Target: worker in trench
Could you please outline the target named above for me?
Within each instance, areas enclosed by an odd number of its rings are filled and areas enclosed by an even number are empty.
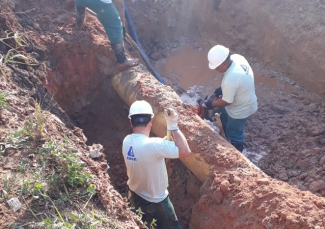
[[[222,108],[220,117],[225,134],[227,138],[236,149],[241,152],[243,151],[244,133],[245,124],[250,116],[257,111],[258,107],[256,93],[255,95],[254,75],[251,67],[248,62],[243,56],[236,54],[231,55],[229,49],[221,45],[216,45],[210,49],[208,54],[209,68],[220,73],[224,73],[223,79],[220,87],[215,90],[214,94],[204,101],[205,108],[212,109],[217,107]]]
[[[76,24],[78,29],[81,29],[84,21],[86,7],[87,7],[96,13],[99,20],[103,26],[110,41],[112,49],[116,58],[117,62],[117,69],[121,70],[138,65],[138,60],[129,58],[126,57],[124,44],[123,39],[126,35],[125,24],[125,18],[124,5],[123,0],[115,0],[113,4],[112,0],[75,0],[76,6]],[[117,5],[117,9],[114,4],[114,3]]]
[[[129,199],[132,206],[137,210],[140,208],[142,212],[142,221],[150,225],[155,218],[158,229],[181,228],[173,206],[169,198],[169,194],[167,189],[168,185],[168,176],[165,162],[165,158],[178,158],[190,156],[191,152],[185,137],[178,127],[178,116],[175,110],[171,108],[165,110],[165,117],[167,124],[167,130],[171,132],[174,142],[162,138],[154,137],[149,137],[153,121],[154,114],[151,105],[147,102],[143,100],[139,100],[134,102],[131,106],[129,112],[129,118],[133,133],[124,138],[122,150],[127,170],[128,179],[127,183],[129,188]]]

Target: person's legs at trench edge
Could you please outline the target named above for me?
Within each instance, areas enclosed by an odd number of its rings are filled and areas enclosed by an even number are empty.
[[[110,3],[102,6],[100,10],[98,10],[97,14],[98,18],[103,26],[108,37],[110,41],[112,49],[115,55],[118,64],[120,64],[124,63],[126,59],[123,40],[123,32],[122,23],[119,16],[118,12],[114,5],[115,4]]]
[[[223,108],[222,112],[220,117],[225,134],[227,138],[228,139],[229,139],[231,143],[238,151],[242,152],[243,150],[244,135],[244,131],[245,125],[248,119],[249,118],[241,119],[234,119],[229,116],[225,108]]]
[[[158,220],[156,221],[157,227],[155,228],[160,229],[180,229],[181,227],[178,220],[173,206],[168,196],[162,201],[158,203],[153,203],[146,200],[142,198],[138,195],[135,193],[131,191],[131,195],[130,200],[132,206],[137,210],[141,207],[141,211],[145,214],[142,214],[142,221],[147,223],[147,227],[148,225],[150,228],[150,223],[153,222],[153,219]]]
[[[99,20],[103,26],[111,44],[111,47],[117,61],[118,67],[119,65],[121,69],[134,66],[138,64],[137,60],[131,59],[126,58],[124,45],[123,38],[123,26],[118,12],[116,8],[113,3],[104,3],[100,1],[92,0],[94,1],[86,1],[88,7],[96,13]],[[77,2],[83,1],[82,0],[78,0]]]

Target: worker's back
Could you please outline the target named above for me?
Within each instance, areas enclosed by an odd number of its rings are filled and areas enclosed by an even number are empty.
[[[167,189],[168,185],[168,176],[164,158],[178,158],[179,156],[178,149],[174,143],[160,138],[150,138],[142,134],[132,134],[125,137],[122,150],[127,170],[127,174],[129,178],[128,185],[130,189],[141,197],[151,202],[157,203],[163,200],[167,197],[168,193]]]
[[[221,85],[223,94],[223,98],[226,102],[231,103],[226,109],[230,117],[238,119],[242,119],[246,118],[252,114],[257,111],[257,98],[255,92],[254,79],[254,75],[251,67],[247,61],[244,57],[238,54],[230,55],[233,62],[227,71],[226,71]]]

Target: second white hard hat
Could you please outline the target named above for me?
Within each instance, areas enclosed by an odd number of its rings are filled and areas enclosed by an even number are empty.
[[[212,47],[208,53],[209,68],[212,69],[214,69],[221,65],[227,58],[229,54],[229,49],[221,45],[217,45],[213,47]]]
[[[129,112],[128,118],[129,118],[130,120],[132,115],[141,114],[147,114],[151,115],[151,118],[155,117],[154,116],[153,110],[150,104],[144,100],[136,100],[131,106]]]

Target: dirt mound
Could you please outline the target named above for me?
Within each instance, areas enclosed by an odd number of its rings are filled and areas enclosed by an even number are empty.
[[[183,163],[200,179],[205,181],[201,189],[201,197],[193,209],[191,215],[190,228],[217,228],[238,228],[321,228],[325,226],[323,219],[325,215],[325,203],[324,198],[318,197],[308,192],[303,192],[283,182],[272,179],[255,166],[242,154],[237,151],[226,141],[198,117],[193,107],[183,104],[175,92],[167,86],[163,86],[152,76],[140,72],[130,71],[114,77],[112,81],[115,88],[126,103],[131,104],[134,99],[144,99],[152,104],[155,115],[152,132],[161,137],[165,135],[165,123],[160,121],[161,114],[165,107],[171,106],[177,110],[179,115],[179,127],[187,138],[192,154],[190,158],[182,159]],[[119,88],[115,87],[117,81]]]
[[[256,89],[259,99],[259,110],[251,119],[247,126],[247,136],[246,140],[248,150],[252,152],[259,152],[263,155],[262,159],[257,160],[257,165],[266,173],[271,176],[284,181],[302,190],[308,190],[319,196],[325,196],[325,188],[323,184],[324,166],[324,132],[325,128],[323,122],[325,115],[325,106],[321,98],[306,91],[296,84],[290,90],[286,89],[284,81],[279,81],[273,87],[269,88],[264,85],[257,85]],[[272,73],[260,72],[256,71],[260,74],[272,76]],[[268,93],[264,93],[267,89]]]
[[[74,25],[73,12],[74,1],[55,1],[51,2],[37,1],[8,1],[2,0],[1,4],[0,31],[1,38],[11,37],[16,34],[16,39],[10,38],[0,45],[0,54],[5,57],[10,52],[18,52],[25,57],[21,61],[26,63],[21,64],[10,61],[3,63],[0,69],[4,75],[0,77],[1,101],[0,112],[1,144],[9,148],[4,151],[1,147],[0,171],[6,178],[0,180],[0,186],[5,188],[1,194],[0,209],[0,228],[15,228],[20,225],[29,228],[46,223],[51,224],[51,216],[45,214],[52,214],[49,209],[54,210],[53,214],[61,213],[62,227],[67,224],[69,218],[73,223],[81,224],[74,214],[75,211],[84,212],[86,218],[88,213],[94,217],[84,224],[94,221],[96,217],[102,217],[95,223],[104,227],[127,228],[138,228],[143,226],[130,210],[126,201],[114,188],[107,172],[110,164],[104,156],[95,161],[88,157],[89,150],[86,144],[87,139],[80,128],[76,127],[66,112],[61,109],[57,102],[70,101],[69,96],[76,108],[72,113],[79,109],[80,101],[94,90],[93,79],[88,77],[93,63],[93,69],[97,69],[102,62],[98,61],[101,57],[109,59],[114,67],[114,57],[109,51],[104,52],[102,46],[107,46],[107,40],[102,41],[103,45],[91,53],[86,44],[80,48],[73,45],[80,36],[71,36],[71,30]],[[43,162],[38,150],[44,142],[63,142],[70,141],[81,165],[85,163],[86,169],[82,172],[91,175],[96,194],[86,202],[73,199],[79,193],[68,193],[68,199],[61,199],[63,190],[56,190],[57,195],[51,196],[53,203],[45,199],[45,203],[40,203],[43,198],[28,196],[24,195],[24,189],[33,175],[29,172],[23,172],[22,168],[28,168],[32,164],[30,171],[41,166],[37,164]],[[29,145],[29,140],[25,139],[27,146],[21,145],[17,149],[15,143],[8,143],[35,125],[32,121],[36,116],[44,121],[44,125],[38,130],[44,132],[37,145]],[[4,200],[17,195],[23,205],[21,209],[15,214]],[[89,62],[79,59],[82,48],[86,48],[85,53],[89,54]],[[107,71],[111,74],[116,70],[106,66],[107,61],[103,60],[105,64],[100,70]],[[72,87],[68,82],[76,85],[81,80],[85,81],[79,85],[86,88]],[[36,104],[40,104],[44,112],[35,110]],[[95,36],[99,30],[95,30],[92,34],[88,33],[88,37]],[[74,188],[66,185],[66,194]],[[42,183],[38,186],[43,188],[46,183]],[[66,111],[70,111],[70,104],[68,104]],[[79,75],[77,69],[83,69]],[[70,198],[75,201],[72,205]],[[20,172],[24,174],[22,180]],[[69,217],[65,217],[68,210]],[[70,51],[74,55],[69,55]]]
[[[302,192],[289,186],[285,183],[276,181],[266,177],[260,178],[241,169],[237,169],[237,171],[228,171],[222,174],[215,174],[208,178],[201,189],[202,196],[193,210],[191,225],[192,228],[217,228],[231,228],[271,228],[287,229],[310,228],[322,228],[325,226],[324,217],[324,211],[325,203],[323,199],[317,198],[309,192]]]
[[[302,190],[309,190],[319,196],[324,196],[324,149],[325,129],[323,124],[325,116],[325,106],[321,97],[323,88],[322,67],[317,59],[322,59],[323,40],[317,37],[325,32],[321,25],[323,20],[321,11],[324,6],[322,2],[290,1],[268,1],[250,2],[243,0],[234,2],[226,1],[205,1],[204,3],[192,1],[161,1],[138,4],[133,1],[128,2],[136,27],[148,53],[161,58],[152,60],[160,71],[166,82],[171,83],[174,90],[181,94],[191,82],[195,85],[198,78],[209,80],[202,90],[202,98],[220,85],[220,75],[213,78],[201,69],[207,68],[206,55],[211,46],[218,42],[230,47],[232,52],[242,54],[250,60],[255,74],[256,90],[260,109],[249,119],[246,130],[246,155],[267,174],[277,179],[285,181]],[[201,59],[193,62],[193,55],[194,51],[206,54],[197,57]],[[211,44],[203,50],[202,40]],[[311,64],[307,64],[302,58],[313,60]],[[167,65],[173,69],[163,69],[160,65]],[[150,12],[144,17],[140,16],[142,12]],[[204,67],[197,67],[203,63],[202,58],[205,58]],[[156,20],[159,26],[154,25],[150,22]],[[197,75],[190,79],[194,71]],[[179,81],[187,82],[179,86]]]

